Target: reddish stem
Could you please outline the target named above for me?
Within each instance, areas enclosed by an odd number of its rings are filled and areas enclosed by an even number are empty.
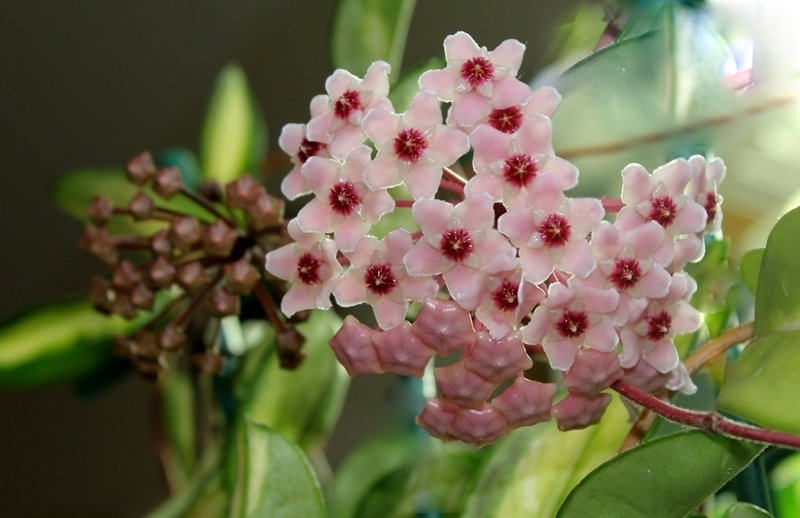
[[[674,405],[619,379],[610,387],[620,394],[669,420],[713,433],[731,437],[791,448],[800,449],[800,436],[753,426],[734,421],[723,416],[716,412],[688,410]]]
[[[462,184],[445,180],[441,180],[440,187],[458,194],[463,195],[464,191]]]
[[[395,206],[398,208],[411,208],[414,202],[413,200],[395,200]]]

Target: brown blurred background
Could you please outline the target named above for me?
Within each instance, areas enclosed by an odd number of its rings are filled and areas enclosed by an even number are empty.
[[[217,72],[231,60],[242,64],[269,126],[271,150],[283,123],[306,121],[310,97],[324,91],[324,80],[332,71],[327,50],[334,0],[213,2],[163,1],[111,2],[99,0],[59,1],[4,0],[0,5],[0,192],[2,268],[0,275],[0,319],[31,305],[82,293],[98,265],[74,246],[81,226],[58,211],[48,199],[47,188],[63,173],[85,166],[122,166],[128,157],[144,149],[155,151],[174,144],[196,149],[203,113]],[[0,392],[0,516],[140,516],[165,497],[152,445],[150,386],[131,375],[94,398],[79,398],[68,384],[20,392]],[[404,69],[442,52],[443,37],[463,28],[489,49],[510,36],[529,44],[522,74],[531,74],[540,63],[545,41],[574,2],[420,0],[414,13]],[[357,440],[380,429],[385,418],[378,412],[391,381],[375,378],[355,381],[341,425],[333,436],[331,456],[335,462]]]

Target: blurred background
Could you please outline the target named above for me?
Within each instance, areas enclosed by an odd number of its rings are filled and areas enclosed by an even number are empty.
[[[0,3],[0,175],[1,246],[3,270],[0,274],[0,318],[4,319],[31,305],[85,294],[91,275],[102,268],[75,246],[82,226],[59,211],[48,198],[48,187],[65,172],[88,166],[122,167],[134,153],[176,145],[196,149],[203,116],[218,71],[232,60],[243,66],[270,130],[270,151],[278,150],[276,140],[283,123],[307,121],[309,98],[324,91],[324,80],[331,72],[328,45],[334,0],[220,2],[111,2],[92,0],[73,2],[5,0]],[[141,516],[166,496],[153,447],[151,386],[132,375],[113,384],[110,389],[88,398],[77,396],[70,385],[0,393],[0,514],[7,516]],[[521,76],[529,77],[544,64],[543,54],[556,27],[573,16],[577,1],[551,2],[420,0],[412,18],[404,69],[441,54],[444,36],[463,29],[490,49],[512,36],[528,44]],[[350,445],[380,429],[386,419],[380,411],[394,386],[388,376],[355,380],[339,427],[332,438],[331,457],[335,464]]]

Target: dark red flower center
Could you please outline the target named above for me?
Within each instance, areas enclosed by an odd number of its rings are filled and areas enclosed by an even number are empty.
[[[304,138],[299,147],[297,154],[298,159],[301,164],[306,162],[309,157],[319,155],[321,151],[326,148],[326,144],[320,142],[312,141],[307,140],[309,139]]]
[[[428,139],[417,129],[410,128],[401,131],[394,140],[394,150],[397,157],[408,162],[417,162],[422,156],[428,145]]]
[[[566,338],[571,338],[579,336],[584,333],[588,326],[588,317],[585,312],[569,309],[565,309],[560,318],[556,323],[555,326],[559,333]]]
[[[713,222],[715,218],[718,211],[719,206],[717,196],[715,192],[707,192],[704,205],[707,215],[707,225]]]
[[[343,215],[348,215],[360,205],[361,199],[353,184],[346,181],[340,181],[331,188],[329,192],[329,203],[332,209],[336,212]]]
[[[523,117],[521,110],[515,106],[502,109],[494,109],[490,114],[488,120],[489,124],[494,128],[502,132],[511,134],[517,131],[521,125]]]
[[[316,284],[320,282],[319,269],[322,263],[322,261],[310,253],[304,253],[299,259],[297,265],[298,278],[305,284],[310,285]]]
[[[547,247],[564,246],[568,241],[571,234],[571,228],[568,222],[564,216],[558,213],[554,213],[547,216],[537,227],[537,231]]]
[[[662,225],[662,227],[668,227],[674,220],[677,213],[677,207],[672,197],[666,196],[660,196],[652,200],[649,216],[650,219],[655,221]]]
[[[441,237],[440,246],[442,253],[448,258],[457,262],[464,260],[472,253],[474,247],[471,236],[467,230],[463,228],[455,228],[446,231]]]
[[[641,268],[637,260],[633,258],[622,258],[616,260],[613,271],[611,272],[610,279],[616,288],[620,290],[624,290],[633,286],[641,279],[642,273]]]
[[[504,280],[500,287],[492,293],[492,298],[497,308],[503,311],[510,311],[515,309],[518,305],[518,299],[517,294],[518,286],[508,280]]]
[[[665,311],[660,312],[651,316],[646,319],[648,324],[647,336],[650,340],[657,341],[662,339],[668,335],[671,327],[671,317],[669,313]]]
[[[385,295],[391,292],[397,286],[398,282],[391,268],[388,264],[372,264],[367,269],[364,276],[364,281],[370,291],[379,295]]]
[[[475,57],[466,61],[462,66],[460,72],[463,79],[473,87],[475,87],[490,80],[494,77],[495,69],[491,62],[483,57]]]
[[[360,95],[358,91],[354,90],[347,90],[334,104],[334,114],[339,118],[345,120],[350,116],[352,112],[363,108],[361,104]]]
[[[519,153],[512,156],[505,160],[503,167],[504,178],[508,182],[520,188],[529,184],[537,174],[537,168],[533,159],[530,155]]]

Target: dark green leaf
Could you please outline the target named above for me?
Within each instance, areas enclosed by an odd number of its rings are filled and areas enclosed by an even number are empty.
[[[245,74],[238,65],[229,64],[219,73],[213,94],[207,110],[200,145],[200,155],[201,167],[204,177],[224,184],[234,180],[246,172],[254,172],[260,160],[266,151],[266,127],[252,97]]]
[[[411,18],[416,0],[341,0],[337,8],[333,23],[331,47],[331,54],[333,65],[338,68],[343,68],[360,77],[365,73],[370,63],[377,60],[383,60],[389,63],[392,69],[392,77],[396,78],[402,63],[402,57]]]
[[[724,518],[772,518],[771,514],[765,510],[752,504],[746,503],[737,503],[728,508],[725,513]]]
[[[800,233],[800,208],[796,208],[783,216],[775,225],[769,235],[761,263],[755,309],[755,331],[757,336],[776,331],[800,328],[800,276],[798,272],[800,252],[800,241],[797,237]]]
[[[757,291],[759,274],[764,253],[764,248],[749,250],[742,256],[740,268],[742,277],[750,292],[755,295]]]
[[[748,464],[763,450],[763,446],[706,434],[699,430],[678,433],[654,440],[627,451],[610,460],[591,473],[572,491],[557,513],[559,518],[594,516],[622,517],[629,516],[646,516],[650,518],[682,516],[692,511],[707,497]]]
[[[797,404],[797,395],[800,390],[800,330],[772,333],[757,339],[747,346],[739,357],[728,370],[718,401],[719,406],[724,410],[734,413],[759,425],[792,433],[800,433],[800,412],[794,411]]]
[[[0,325],[0,386],[11,387],[26,387],[69,380],[88,372],[107,360],[111,353],[113,336],[130,330],[135,324],[118,317],[108,317],[97,312],[86,302],[75,302],[44,305],[30,310]]]
[[[327,516],[319,483],[306,457],[297,445],[289,441],[275,430],[247,419],[239,441],[238,470],[230,517],[311,518]]]
[[[395,112],[400,113],[407,110],[413,97],[419,92],[418,80],[420,75],[428,70],[444,68],[447,64],[443,59],[438,57],[430,59],[406,73],[393,85],[389,94],[389,98],[393,104]]]
[[[555,515],[556,511],[572,489],[586,474],[616,453],[629,430],[628,412],[616,396],[599,424],[582,430],[566,432],[559,431],[553,421],[528,428],[519,429],[497,446],[491,458],[485,467],[467,504],[464,518],[478,518],[522,516],[549,517]],[[591,513],[584,516],[607,516],[600,513]]]
[[[337,472],[329,493],[328,503],[331,516],[339,518],[352,518],[362,515],[360,511],[364,501],[376,491],[376,486],[394,473],[404,469],[408,471],[414,465],[419,462],[421,455],[430,454],[430,441],[417,433],[392,433],[377,436],[362,444],[349,454]],[[394,487],[391,492],[399,497],[408,482],[404,479],[397,480],[400,487]]]
[[[257,369],[257,377],[252,383],[243,410],[253,421],[270,426],[305,448],[315,445],[334,425],[341,410],[350,378],[333,353],[328,342],[341,325],[341,320],[333,311],[312,311],[310,318],[297,326],[298,331],[307,338],[302,350],[306,358],[297,370],[281,369],[276,353],[262,356],[263,362]]]

